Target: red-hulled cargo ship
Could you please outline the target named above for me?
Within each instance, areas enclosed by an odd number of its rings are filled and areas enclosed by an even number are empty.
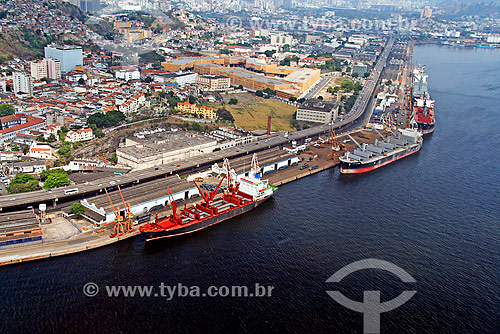
[[[436,122],[434,114],[434,101],[428,98],[419,98],[415,99],[413,107],[413,115],[414,119],[418,126],[418,129],[424,134],[428,134],[433,132],[435,127]]]
[[[222,196],[215,198],[225,177],[221,179],[217,187],[214,191],[207,193],[202,192],[195,182],[197,188],[204,201],[200,204],[196,204],[190,207],[184,207],[178,214],[177,209],[177,203],[168,189],[172,208],[172,214],[164,219],[157,219],[141,227],[140,230],[145,237],[147,241],[176,236],[194,232],[203,229],[247,212],[255,208],[271,197],[276,192],[277,188],[268,184],[267,180],[261,180],[259,171],[252,169],[249,176],[239,178],[239,182],[229,183],[226,191]]]

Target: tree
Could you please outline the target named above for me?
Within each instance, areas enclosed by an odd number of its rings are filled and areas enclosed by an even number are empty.
[[[161,62],[165,61],[165,57],[159,54],[155,51],[151,51],[139,55],[139,62],[145,64],[152,63],[154,67],[158,67],[159,68],[161,66]]]
[[[225,108],[221,108],[217,110],[217,116],[221,119],[226,120],[232,122],[234,122],[234,118],[230,112],[226,109]]]
[[[359,75],[356,71],[355,74],[354,72],[352,76],[355,78],[358,78],[359,76]]]
[[[89,116],[87,120],[87,125],[95,124],[99,128],[116,126],[126,118],[124,114],[117,110],[110,110],[106,114],[100,113],[95,113]]]
[[[20,151],[20,147],[18,145],[14,145],[11,147],[12,151],[17,151],[15,152]]]
[[[46,189],[50,189],[65,186],[72,184],[65,173],[57,172],[59,173],[53,173],[47,177],[46,181],[44,183],[43,188]]]
[[[189,95],[188,100],[190,104],[194,104],[196,103],[198,99],[194,96],[193,95]]]
[[[56,169],[43,170],[45,171],[41,172],[39,176],[41,181],[45,181],[51,174],[58,173],[62,173],[67,174],[67,173],[64,169],[60,168],[54,168]]]
[[[85,207],[81,204],[77,202],[76,202],[71,205],[71,209],[72,213],[76,215],[80,215],[84,213],[85,211]]]
[[[262,90],[257,90],[255,93],[255,95],[259,97],[263,97],[263,95],[264,95]]]
[[[56,141],[57,139],[53,133],[51,133],[47,139],[47,142],[51,143]]]
[[[349,73],[350,73],[352,69],[349,65],[346,69],[346,72]]]
[[[346,92],[348,92],[354,89],[354,85],[353,81],[349,80],[345,80],[341,82],[340,87]]]
[[[235,98],[231,98],[228,103],[228,104],[232,105],[236,105],[238,102],[239,101]]]
[[[329,88],[328,86],[327,92],[333,94],[334,92],[334,88],[330,86]]]
[[[41,142],[45,142],[45,139],[43,135],[41,134],[36,137],[36,141]]]
[[[151,83],[153,80],[153,78],[149,76],[147,76],[144,80],[145,83]]]
[[[5,103],[1,104],[0,105],[0,117],[11,115],[15,113],[15,108],[13,105]]]
[[[243,90],[244,86],[243,88],[243,85],[240,84],[238,87],[239,90]]]
[[[78,80],[78,84],[81,85],[85,85],[85,79],[81,78]]]
[[[387,80],[385,84],[387,85],[385,86],[389,86],[392,85],[392,80]]]
[[[34,179],[22,184],[12,184],[12,182],[8,188],[7,187],[8,192],[12,194],[15,193],[19,193],[35,191],[42,189],[40,188],[38,180]]]
[[[33,175],[21,173],[18,173],[11,182],[11,183],[7,189],[9,193],[19,193],[33,191],[40,190],[39,182]]]
[[[11,182],[11,184],[22,184],[26,183],[31,180],[36,180],[36,179],[33,175],[22,173],[17,173],[16,175]]]
[[[292,95],[289,99],[289,101],[294,102],[298,101],[297,100],[297,98],[293,96]]]
[[[105,133],[99,128],[95,128],[97,129],[93,130],[94,134],[97,138],[101,138],[105,136]]]
[[[58,137],[60,142],[64,142],[65,138],[65,132],[61,131],[63,130],[58,130],[57,133]]]
[[[269,88],[265,88],[263,92],[271,96],[272,96],[276,95],[276,91],[273,90]]]
[[[117,163],[117,157],[116,153],[112,153],[110,158],[110,162],[111,161],[115,163]]]
[[[267,50],[263,53],[267,56],[265,57],[272,57],[276,51],[274,50]]]
[[[369,72],[365,72],[363,75],[364,78],[368,78],[370,75],[370,73]]]
[[[194,131],[198,131],[198,132],[202,131],[201,125],[199,123],[195,122],[192,124],[192,128]]]

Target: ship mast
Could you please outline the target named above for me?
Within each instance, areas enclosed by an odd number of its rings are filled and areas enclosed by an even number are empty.
[[[258,161],[257,155],[255,152],[252,157],[251,167],[251,171],[256,178],[259,178],[260,176],[260,167]]]

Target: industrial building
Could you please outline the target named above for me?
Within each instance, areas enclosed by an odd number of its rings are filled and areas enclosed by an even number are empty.
[[[338,112],[338,104],[334,102],[328,101],[329,102],[318,100],[307,100],[297,108],[296,120],[301,121],[319,123],[325,124],[329,123],[333,121],[337,118]]]
[[[205,153],[213,152],[217,145],[217,140],[199,134],[194,132],[176,131],[166,131],[158,132],[150,131],[154,133],[139,133],[127,138],[124,147],[117,149],[116,153],[119,165],[129,166],[134,169],[143,169],[161,165],[180,160],[187,159]]]
[[[10,214],[9,219],[0,223],[0,248],[13,245],[37,242],[41,242],[42,238],[42,230],[39,222],[35,214],[31,210],[27,210]]]
[[[252,91],[263,90],[267,88],[276,91],[277,96],[287,99],[291,97],[299,97],[312,86],[314,85],[321,75],[321,71],[317,69],[302,68],[287,66],[280,66],[276,64],[269,64],[262,60],[252,58],[223,56],[219,58],[211,57],[200,57],[180,58],[167,61],[162,63],[163,70],[173,72],[183,70],[192,70],[200,75],[213,75],[230,78],[230,84],[234,86],[242,85],[245,88]]]

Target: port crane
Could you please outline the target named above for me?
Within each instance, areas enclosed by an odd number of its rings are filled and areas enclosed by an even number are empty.
[[[115,215],[115,224],[113,229],[114,233],[110,235],[110,237],[114,237],[116,236],[123,235],[123,226],[122,221],[123,223],[123,218],[120,213],[120,209],[119,207],[115,207],[107,190],[107,188],[104,188],[105,191],[109,202]]]
[[[331,146],[331,151],[327,156],[327,160],[332,159],[333,159],[340,154],[338,153],[341,149],[341,147],[339,143],[337,141],[335,137],[335,133],[333,129],[333,126],[330,126],[328,139],[327,141]]]
[[[120,186],[118,184],[118,188],[121,198],[122,202],[126,210],[126,221],[121,224],[123,224],[124,234],[126,234],[134,231],[135,230],[133,226],[134,215],[131,211],[130,203],[126,203],[123,196]]]

